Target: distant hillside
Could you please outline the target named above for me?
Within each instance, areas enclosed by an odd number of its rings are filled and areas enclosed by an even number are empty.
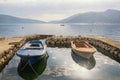
[[[103,12],[90,12],[77,14],[67,18],[60,21],[58,22],[63,23],[120,23],[120,11],[118,10],[114,10],[110,9],[108,10],[107,10]]]
[[[13,16],[5,15],[1,14],[3,15],[0,15],[0,23],[45,23],[42,21],[30,19],[27,19],[15,17]]]

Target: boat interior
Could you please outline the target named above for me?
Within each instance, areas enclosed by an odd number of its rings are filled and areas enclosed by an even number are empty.
[[[84,48],[92,48],[92,46],[91,46],[85,41],[73,41],[73,43],[76,47],[81,48],[81,47]]]
[[[27,49],[44,49],[44,47],[42,43],[42,42],[37,43],[39,42],[31,42],[24,47]]]

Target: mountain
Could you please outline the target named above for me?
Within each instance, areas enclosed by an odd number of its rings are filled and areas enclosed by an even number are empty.
[[[90,12],[77,14],[69,17],[58,22],[63,23],[120,23],[120,11],[118,10],[109,9],[103,12]]]
[[[0,23],[46,23],[43,21],[36,20],[30,19],[20,18],[12,16],[0,14]]]
[[[55,20],[57,21],[50,21],[47,23],[59,23],[59,21]]]

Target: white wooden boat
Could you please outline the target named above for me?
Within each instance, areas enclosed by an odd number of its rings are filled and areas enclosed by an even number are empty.
[[[86,41],[71,41],[71,47],[72,51],[78,55],[88,59],[92,56],[94,56],[92,55],[96,52],[96,48],[95,48]]]

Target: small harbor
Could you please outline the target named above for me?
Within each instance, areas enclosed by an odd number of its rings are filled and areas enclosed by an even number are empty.
[[[120,59],[120,43],[119,41],[115,41],[104,37],[94,36],[64,36],[46,35],[36,34],[34,35],[29,35],[21,37],[7,38],[9,39],[3,38],[1,38],[1,44],[9,48],[3,49],[1,45],[1,67],[0,79],[2,80],[4,79],[5,80],[10,79],[15,80],[20,79],[18,80],[23,80],[28,77],[27,76],[27,75],[23,77],[19,72],[20,68],[21,61],[19,57],[15,55],[17,51],[22,46],[28,41],[35,40],[45,39],[48,47],[47,51],[48,55],[48,59],[47,57],[44,65],[42,66],[39,65],[45,62],[40,62],[40,64],[37,64],[37,67],[42,67],[42,68],[35,71],[32,68],[33,72],[28,75],[31,75],[35,78],[33,79],[41,80],[39,79],[54,80],[59,80],[63,79],[68,80],[91,79],[100,79],[102,80],[107,78],[107,79],[111,80],[116,79],[116,80],[120,78],[119,76],[120,74],[120,63],[119,65]],[[73,54],[71,50],[70,43],[71,40],[86,40],[98,50],[89,61]],[[7,53],[7,55],[9,54],[11,56],[6,56]],[[41,73],[36,72],[39,70]],[[98,77],[93,77],[93,76],[97,76]],[[24,74],[24,73],[25,72],[21,73]]]

